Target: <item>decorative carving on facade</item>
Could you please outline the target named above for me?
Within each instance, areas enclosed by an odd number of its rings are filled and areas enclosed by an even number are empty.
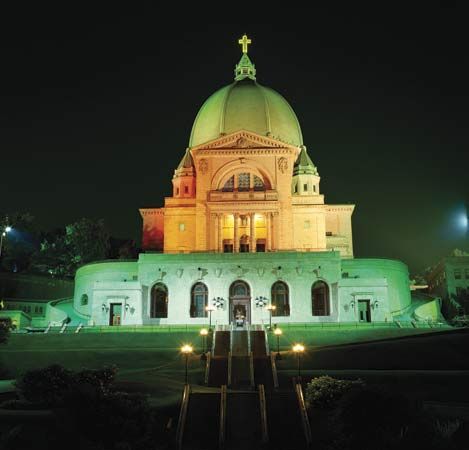
[[[205,159],[201,159],[199,162],[199,170],[201,174],[205,174],[208,170],[208,161]]]
[[[301,276],[303,272],[303,267],[298,266],[297,268],[296,266],[296,271],[299,276]]]
[[[221,275],[223,271],[221,268],[216,268],[215,271],[215,275],[219,278]]]
[[[245,269],[241,267],[243,266],[238,265],[236,268],[232,269],[232,272],[236,274],[236,276],[240,278],[244,276],[249,270],[250,269]]]
[[[236,146],[240,147],[241,148],[246,148],[250,146],[250,144],[248,140],[245,137],[241,136],[236,142]]]
[[[204,269],[199,267],[197,270],[198,274],[198,280],[201,280],[208,274],[208,270]]]
[[[313,269],[313,273],[315,274],[317,278],[320,278],[321,276],[321,266],[319,266],[315,269]]]
[[[164,269],[158,268],[157,275],[157,279],[158,281],[162,281],[164,277],[167,273],[163,270]]]
[[[297,147],[280,141],[271,136],[264,137],[244,131],[243,131],[225,135],[220,133],[220,138],[215,140],[208,144],[202,144],[193,148],[198,150],[214,148],[282,148],[297,149]],[[296,153],[299,150],[295,150]]]
[[[181,279],[184,269],[180,268],[178,269],[177,269],[176,273],[179,279],[180,277]]]
[[[273,268],[272,272],[279,280],[280,278],[281,280],[283,271],[282,266],[278,266],[274,268]]]
[[[281,157],[278,161],[278,168],[279,170],[282,174],[286,172],[288,168],[288,161],[285,157]]]
[[[257,269],[257,273],[259,277],[262,277],[264,275],[265,271],[266,270],[262,267],[258,267]]]

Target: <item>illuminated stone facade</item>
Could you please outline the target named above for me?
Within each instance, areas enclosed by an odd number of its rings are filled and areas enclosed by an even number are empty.
[[[76,273],[74,309],[87,324],[102,325],[174,324],[234,324],[265,323],[270,320],[268,306],[273,306],[272,318],[275,323],[336,322],[389,322],[413,314],[407,267],[401,262],[382,259],[354,259],[351,221],[354,205],[327,205],[321,192],[319,174],[306,149],[298,120],[292,108],[280,94],[257,83],[255,66],[244,52],[235,71],[235,81],[214,93],[202,106],[195,120],[187,148],[173,176],[173,195],[165,199],[163,208],[144,208],[140,210],[143,221],[143,247],[147,252],[140,254],[138,262],[105,262],[83,266]]]
[[[216,92],[205,102],[195,120],[188,147],[173,177],[173,196],[165,199],[165,208],[148,208],[140,210],[143,220],[143,246],[145,250],[158,250],[167,253],[213,252],[230,252],[315,251],[336,250],[344,257],[353,257],[351,217],[355,205],[326,205],[320,190],[320,177],[303,144],[302,132],[296,115],[286,100],[278,93],[257,83],[255,76],[255,68],[245,53],[236,68],[234,82]]]

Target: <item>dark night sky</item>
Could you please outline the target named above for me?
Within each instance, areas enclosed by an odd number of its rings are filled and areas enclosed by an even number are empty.
[[[64,225],[82,217],[104,218],[114,236],[139,238],[141,223],[137,208],[162,206],[164,196],[171,193],[171,176],[187,145],[192,123],[201,104],[215,89],[232,82],[234,66],[241,56],[237,40],[245,31],[254,40],[249,53],[256,66],[258,81],[279,91],[291,104],[299,118],[307,148],[321,175],[321,189],[328,203],[356,203],[353,219],[355,254],[359,257],[385,257],[402,259],[415,271],[432,263],[455,247],[469,249],[456,215],[463,215],[469,192],[467,29],[461,9],[438,9],[403,17],[325,14],[315,15],[308,26],[285,27],[279,24],[212,24],[190,28],[169,23],[167,31],[149,12],[107,15],[70,15],[58,21],[44,12],[40,19],[5,20],[1,28],[0,119],[1,211],[30,211],[44,230]]]

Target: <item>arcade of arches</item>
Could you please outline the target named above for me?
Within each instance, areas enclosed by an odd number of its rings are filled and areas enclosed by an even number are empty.
[[[252,303],[250,286],[243,280],[236,280],[229,286],[229,300],[230,320],[231,324],[241,317],[244,322],[250,323]],[[202,282],[197,282],[192,286],[188,299],[191,318],[202,318],[207,317],[207,307],[209,303],[209,290],[206,284]],[[271,304],[276,308],[272,311],[272,315],[276,317],[286,317],[290,316],[290,297],[288,284],[281,280],[274,282],[271,288]],[[312,284],[311,293],[312,316],[328,316],[330,313],[330,302],[328,285],[324,281],[320,280]],[[150,311],[150,318],[164,318],[168,317],[168,289],[166,285],[162,283],[157,283],[151,288]]]

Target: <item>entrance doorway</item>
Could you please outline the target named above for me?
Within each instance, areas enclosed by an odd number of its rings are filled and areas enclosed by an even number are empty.
[[[247,254],[250,250],[249,243],[249,238],[247,235],[243,235],[240,240],[240,243],[239,252],[242,253],[246,252]]]
[[[237,279],[230,287],[229,309],[230,313],[230,323],[234,324],[237,327],[243,327],[251,322],[251,304],[250,289],[247,283]]]
[[[359,322],[371,322],[371,317],[370,300],[358,300],[358,306]]]
[[[121,325],[122,311],[122,303],[111,303],[110,306],[110,320],[109,325],[112,326],[117,326]]]

